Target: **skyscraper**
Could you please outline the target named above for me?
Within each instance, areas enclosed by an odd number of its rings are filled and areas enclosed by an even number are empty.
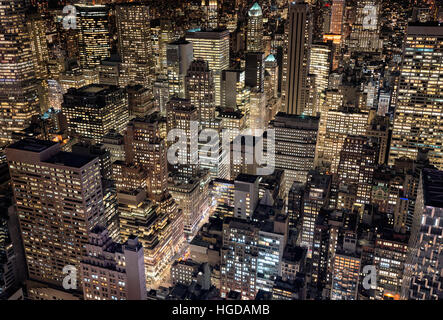
[[[152,77],[153,73],[152,48],[151,44],[149,6],[142,4],[130,4],[120,4],[116,6],[116,16],[120,55],[122,60],[123,72],[123,84],[129,84],[129,83],[142,85],[148,89],[153,81]]]
[[[143,248],[137,237],[129,237],[126,243],[122,245],[114,242],[110,238],[106,229],[100,226],[96,226],[89,234],[89,239],[86,245],[86,255],[82,258],[80,272],[83,283],[83,292],[85,300],[145,300],[147,291],[146,286]]]
[[[213,72],[209,70],[208,62],[199,59],[193,61],[190,65],[187,73],[185,82],[186,92],[186,98],[190,100],[192,105],[193,105],[197,108],[200,126],[205,127],[211,127],[211,123],[215,120],[215,89]]]
[[[288,27],[288,45],[284,60],[283,69],[283,79],[284,83],[282,95],[282,110],[288,114],[302,114],[305,108],[307,96],[307,84],[306,86],[309,64],[309,50],[311,43],[312,34],[311,29],[311,24],[309,12],[309,5],[304,2],[291,2],[289,8]]]
[[[10,145],[6,150],[6,154],[14,187],[14,196],[19,217],[29,276],[32,279],[50,283],[61,286],[64,277],[63,268],[69,265],[79,268],[81,259],[86,253],[85,246],[88,241],[88,232],[97,224],[105,225],[103,214],[104,212],[99,159],[97,158],[60,151],[60,145],[54,142],[31,139],[25,139]]]
[[[382,47],[382,43],[380,39],[380,27],[381,25],[379,19],[381,5],[379,0],[356,0],[356,20],[353,24],[349,42],[350,51],[361,52],[378,52]]]
[[[129,119],[127,95],[124,89],[113,86],[93,84],[77,89],[71,88],[64,96],[64,101],[62,109],[67,118],[70,134],[91,138],[97,142],[101,142],[104,136],[110,129],[114,129],[118,132],[122,132],[126,126]]]
[[[39,112],[39,102],[30,39],[27,31],[25,15],[27,1],[23,0],[14,0],[5,2],[0,5],[0,54],[1,58],[0,69],[0,84],[1,88],[0,93],[0,143],[5,144],[12,142],[11,137],[12,132],[22,130],[30,124],[31,117]]]
[[[441,240],[443,228],[440,222],[443,214],[443,203],[442,199],[443,191],[443,172],[432,169],[424,169],[421,176],[416,203],[410,240],[409,241],[409,250],[404,273],[402,292],[402,297],[406,299],[421,300],[443,300],[442,279],[441,275],[443,271],[442,261],[441,261],[443,246]]]
[[[105,5],[97,5],[77,4],[76,7],[78,20],[77,23],[77,27],[79,34],[79,44],[80,64],[82,68],[89,69],[93,69],[100,64],[100,61],[110,57],[110,43],[108,26],[109,22],[108,18],[109,14],[109,8]]]
[[[397,105],[395,112],[391,146],[389,157],[389,164],[393,164],[395,160],[405,156],[415,159],[419,148],[430,148],[429,161],[439,169],[443,169],[443,130],[441,123],[443,116],[443,91],[440,83],[437,79],[441,76],[441,69],[443,65],[443,26],[423,25],[409,25],[406,37],[398,92]]]
[[[141,166],[148,175],[147,184],[147,193],[150,199],[159,201],[165,197],[167,193],[167,181],[168,175],[167,152],[166,140],[161,137],[161,117],[157,112],[143,118],[136,118],[130,121],[126,129],[125,136],[125,145],[126,163]]]
[[[315,151],[317,139],[319,121],[318,117],[301,116],[286,114],[280,111],[276,116],[274,120],[270,122],[270,128],[275,129],[275,162],[276,168],[285,170],[285,189],[288,193],[294,181],[305,183],[307,180],[308,171],[314,168]]]
[[[184,82],[187,71],[193,59],[193,47],[192,43],[183,39],[179,39],[179,40],[166,44],[167,69],[168,83],[169,89],[169,93],[170,97],[176,95],[181,98],[185,98],[185,84]]]
[[[247,51],[254,52],[259,52],[263,51],[263,30],[264,32],[263,25],[263,15],[262,10],[259,4],[256,1],[248,11],[247,34],[247,43],[246,47]]]
[[[215,84],[215,106],[221,106],[221,79],[222,71],[229,68],[230,55],[229,50],[229,31],[222,29],[216,29],[214,30],[204,30],[188,31],[186,34],[186,40],[192,43],[194,52],[194,58],[200,58],[208,62],[210,70],[213,72]]]

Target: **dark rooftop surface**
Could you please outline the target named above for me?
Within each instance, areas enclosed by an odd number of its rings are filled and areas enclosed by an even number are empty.
[[[56,144],[58,144],[55,142],[30,138],[26,138],[26,139],[21,140],[12,144],[8,146],[8,148],[39,153]]]
[[[71,167],[80,168],[92,161],[92,160],[96,158],[92,156],[81,155],[73,153],[65,152],[62,152],[64,151],[58,153],[52,157],[44,161],[45,162],[47,163],[58,164]]]

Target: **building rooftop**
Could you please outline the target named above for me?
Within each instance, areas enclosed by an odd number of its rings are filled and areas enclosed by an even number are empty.
[[[29,151],[39,153],[56,144],[58,142],[54,142],[45,140],[40,140],[32,138],[27,138],[11,144],[7,148],[14,149],[25,151]]]
[[[62,151],[44,161],[45,163],[49,163],[61,165],[70,167],[79,168],[80,168],[92,161],[96,158],[96,157],[85,155],[83,155],[67,152]]]

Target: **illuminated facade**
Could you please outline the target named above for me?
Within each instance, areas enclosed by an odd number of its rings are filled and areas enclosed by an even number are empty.
[[[312,34],[312,28],[308,4],[303,2],[291,2],[289,9],[288,45],[283,64],[283,81],[284,79],[282,94],[282,110],[288,114],[302,114],[305,108],[307,97],[307,85],[306,85],[309,66],[309,56]]]
[[[341,253],[336,253],[333,260],[332,271],[332,283],[331,294],[330,296],[331,300],[357,300],[358,286],[359,280],[359,276],[361,265],[361,259],[358,257],[351,254]]]
[[[256,1],[249,10],[248,13],[247,36],[247,42],[246,47],[247,51],[254,52],[259,52],[263,51],[263,15],[262,10],[259,4]]]
[[[190,65],[185,80],[186,94],[186,98],[190,100],[191,104],[197,108],[198,112],[198,116],[201,128],[205,128],[212,127],[211,124],[215,118],[215,90],[213,74],[209,69],[207,61],[201,60],[194,60]]]
[[[35,280],[42,281],[61,286],[64,276],[63,269],[67,264],[79,268],[81,258],[86,254],[85,246],[88,241],[88,232],[97,224],[105,225],[102,188],[99,159],[87,156],[60,151],[60,145],[54,142],[30,139],[25,139],[10,145],[6,151],[12,182],[14,186],[14,199],[17,204],[17,208],[22,234],[29,277]]]
[[[89,234],[89,240],[86,246],[86,254],[81,261],[80,274],[83,285],[83,293],[85,300],[145,300],[147,291],[146,288],[143,247],[136,237],[129,238],[127,242],[123,245],[113,242],[108,235],[107,230],[97,226]]]
[[[222,70],[228,69],[230,56],[229,49],[229,31],[227,30],[216,29],[210,31],[204,30],[188,31],[186,34],[186,40],[192,43],[193,46],[194,58],[199,58],[207,61],[209,65],[209,69],[213,72],[215,85],[215,106],[221,106],[221,80]]]
[[[403,57],[394,122],[389,159],[389,164],[393,164],[395,159],[406,157],[415,158],[419,148],[430,148],[429,161],[438,168],[443,170],[443,152],[442,148],[443,138],[443,130],[441,123],[443,116],[443,92],[439,78],[442,74],[443,60],[443,26],[413,26],[409,25],[407,33]]]
[[[78,41],[81,67],[87,69],[93,69],[99,65],[101,60],[107,59],[110,55],[110,46],[108,24],[109,8],[105,5],[96,5],[76,4],[77,16],[77,27],[79,34]]]
[[[119,50],[122,61],[123,71],[123,84],[138,84],[148,88],[152,85],[153,80],[152,76],[153,72],[152,50],[150,30],[150,22],[149,9],[147,5],[139,4],[130,4],[116,5],[116,18],[119,43]]]
[[[181,243],[183,242],[183,217],[177,209],[175,205],[171,206],[166,210],[162,207],[165,203],[157,205],[147,199],[144,191],[137,190],[132,192],[118,193],[118,197],[120,217],[120,229],[122,241],[127,241],[132,235],[137,236],[143,247],[146,279],[147,286],[151,285],[165,275],[168,270],[168,262],[177,252]]]
[[[6,144],[12,142],[11,135],[13,132],[22,130],[30,124],[31,117],[39,113],[39,101],[37,84],[35,80],[35,74],[32,47],[25,20],[26,2],[23,0],[15,0],[6,2],[0,4],[0,17],[1,43],[0,54],[2,58],[0,66],[0,82],[1,86],[0,101],[0,140],[1,144]]]
[[[118,132],[122,132],[126,126],[129,118],[127,95],[124,90],[114,86],[92,84],[78,89],[71,88],[64,96],[64,102],[62,106],[63,113],[66,115],[70,132],[73,135],[77,135],[94,139],[97,142],[101,142],[104,135],[114,128]]]

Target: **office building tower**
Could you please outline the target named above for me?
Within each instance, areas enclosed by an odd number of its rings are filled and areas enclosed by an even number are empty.
[[[105,225],[103,218],[103,199],[99,159],[61,151],[58,143],[47,141],[31,139],[25,139],[10,145],[6,150],[6,154],[14,187],[14,198],[17,208],[28,270],[28,278],[61,286],[64,278],[63,267],[70,265],[79,268],[81,259],[85,254],[85,246],[88,240],[88,232],[97,224]]]
[[[110,130],[103,138],[102,144],[103,144],[106,149],[110,152],[110,160],[111,164],[117,160],[124,161],[125,159],[124,136],[120,134],[114,130]]]
[[[306,110],[304,114],[315,116],[321,111],[320,109],[323,105],[325,101],[326,97],[326,90],[328,87],[329,78],[329,74],[331,70],[331,66],[332,58],[330,45],[321,43],[319,44],[312,44],[310,53],[309,72],[310,75],[315,75],[315,91],[311,93],[315,95],[316,102],[310,110]]]
[[[301,226],[301,237],[300,245],[308,249],[307,256],[310,258],[312,254],[313,241],[314,237],[314,232],[316,220],[321,209],[328,206],[330,197],[331,183],[332,179],[330,175],[324,174],[317,171],[311,170],[308,174],[308,178],[303,198],[303,209],[302,216],[300,220]]]
[[[211,125],[215,119],[215,90],[213,74],[209,69],[208,63],[203,60],[199,59],[193,61],[190,65],[185,80],[186,94],[186,98],[189,99],[192,105],[198,109],[198,117],[201,128],[213,127]]]
[[[329,33],[337,35],[342,35],[343,31],[344,14],[345,10],[346,0],[333,0],[332,2],[331,15],[330,25],[329,29]]]
[[[285,189],[287,193],[295,181],[305,183],[307,180],[308,171],[314,169],[315,150],[316,146],[319,122],[319,118],[306,116],[293,115],[279,112],[273,121],[271,121],[269,127],[275,130],[275,166],[279,169],[285,170]]]
[[[332,110],[333,106],[328,111],[321,114],[318,138],[316,150],[316,158],[315,165],[328,168],[332,173],[336,173],[340,157],[339,155],[345,140],[348,135],[365,135],[368,124],[368,114],[351,107],[341,107],[337,110]],[[338,97],[340,102],[341,101],[340,97]],[[333,102],[334,98],[330,101]]]
[[[245,79],[245,85],[260,92],[264,91],[265,64],[265,57],[264,52],[246,52]]]
[[[382,47],[382,42],[380,39],[380,23],[379,18],[381,5],[379,0],[358,0],[356,3],[356,13],[355,22],[353,23],[349,41],[349,47],[352,52],[378,52]]]
[[[257,271],[258,249],[257,245],[259,228],[245,220],[241,219],[236,219],[232,220],[224,220],[223,229],[223,247],[227,249],[221,253],[221,297],[226,297],[230,291],[238,291],[242,298],[251,300],[255,299],[257,280]]]
[[[208,186],[210,180],[208,171],[201,171],[194,177],[185,181],[181,180],[176,180],[172,183],[169,184],[168,189],[177,206],[181,209],[184,220],[184,231],[190,240],[197,234],[200,222],[203,218],[204,214],[209,208]]]
[[[145,87],[141,85],[129,85],[125,88],[128,95],[128,109],[130,118],[135,117],[143,117],[149,114],[153,111],[153,104],[151,91]]]
[[[386,231],[378,234],[375,242],[374,253],[374,262],[377,272],[377,286],[375,296],[376,299],[383,300],[400,300],[401,289],[403,277],[403,273],[408,252],[407,235]]]
[[[283,63],[283,82],[282,103],[282,110],[288,114],[295,114],[299,115],[303,113],[305,108],[307,96],[307,88],[306,84],[307,80],[309,65],[309,54],[312,36],[311,23],[308,4],[304,2],[291,2],[289,7],[287,32],[288,36],[288,44]]]
[[[136,84],[144,86],[146,88],[150,88],[153,81],[153,71],[152,50],[150,28],[150,22],[149,7],[144,4],[136,4],[131,3],[127,4],[120,4],[115,7],[116,25],[118,34],[119,52],[122,60],[123,74],[123,85]]]
[[[168,141],[168,144],[177,143],[178,153],[177,163],[173,164],[174,171],[175,171],[184,177],[191,177],[197,172],[199,159],[198,146],[198,111],[195,106],[191,104],[190,100],[177,98],[173,97],[167,104],[167,130],[168,134],[172,129],[177,129],[184,133],[184,137],[180,132],[181,137],[174,137],[179,141]]]
[[[266,96],[264,92],[256,88],[251,90],[250,96],[249,111],[249,116],[247,122],[248,127],[252,130],[252,135],[259,135],[266,129],[268,121],[267,117],[266,108]]]
[[[266,57],[265,62],[265,83],[264,85],[267,98],[269,100],[273,98],[277,98],[278,96],[279,69],[278,62],[273,54],[271,54]]]
[[[161,135],[161,131],[162,119],[157,112],[143,118],[136,118],[130,121],[126,129],[125,136],[125,152],[127,164],[131,164],[142,167],[148,176],[146,189],[149,199],[159,201],[167,196],[167,183],[168,173],[167,150],[166,141]]]
[[[249,116],[249,109],[250,89],[245,86],[245,70],[222,70],[221,87],[221,107],[223,108],[240,109],[247,119]]]
[[[443,151],[441,147],[443,140],[443,131],[440,124],[443,113],[443,92],[439,83],[434,80],[439,76],[443,64],[442,47],[443,26],[419,26],[409,25],[407,31],[397,99],[397,105],[395,111],[391,145],[389,157],[389,164],[393,164],[395,160],[404,157],[415,158],[419,148],[430,148],[429,161],[439,169],[443,170]]]
[[[147,293],[145,276],[143,247],[136,237],[129,237],[126,243],[120,244],[113,241],[109,236],[106,228],[96,226],[89,234],[89,239],[86,245],[86,254],[82,259],[80,269],[80,275],[83,280],[83,295],[86,300],[146,300]]]
[[[206,19],[206,25],[208,29],[216,29],[218,26],[218,1],[216,0],[202,0],[201,4],[205,13]]]
[[[144,190],[135,190],[131,192],[122,192],[118,193],[118,197],[120,217],[120,229],[122,241],[127,241],[133,236],[137,236],[143,247],[146,279],[146,284],[149,288],[155,282],[161,279],[162,274],[166,269],[171,258],[175,255],[182,244],[184,238],[183,233],[183,217],[177,209],[176,205],[172,202],[172,206],[167,201],[157,204],[147,199]]]
[[[30,38],[31,49],[33,54],[35,77],[42,80],[47,80],[49,75],[48,68],[49,56],[48,45],[47,41],[46,36],[47,29],[45,20],[36,12],[27,15],[27,30],[29,34]]]
[[[263,35],[264,31],[263,24],[263,15],[262,10],[259,4],[256,1],[248,11],[247,26],[247,33],[246,38],[247,42],[246,45],[246,50],[250,52],[259,52],[263,51],[264,47],[263,42]]]
[[[3,146],[12,142],[11,135],[14,132],[19,131],[25,128],[30,124],[32,116],[39,113],[39,107],[38,88],[35,79],[34,63],[31,42],[27,32],[25,16],[25,12],[27,8],[27,2],[23,0],[14,0],[3,4],[0,9],[0,31],[1,41],[0,56],[2,56],[0,67],[0,81],[1,85],[0,100],[1,109],[0,120],[0,141]]]
[[[81,68],[87,69],[94,69],[99,65],[101,60],[107,59],[110,55],[109,22],[109,8],[105,5],[100,5],[76,4],[77,19],[78,41]]]
[[[337,173],[339,185],[349,187],[355,184],[356,188],[355,202],[359,204],[369,204],[371,198],[373,177],[375,168],[377,164],[378,154],[378,141],[364,136],[360,136],[348,135],[345,140],[341,151],[340,152],[340,158]]]
[[[240,174],[235,178],[234,185],[234,217],[243,219],[247,219],[251,217],[254,212],[256,207],[258,204],[258,177],[253,175],[245,174]]]
[[[332,284],[330,296],[330,300],[357,300],[358,287],[359,281],[360,270],[362,262],[360,258],[354,254],[343,252],[337,252],[333,258],[332,271]]]
[[[411,234],[409,242],[409,250],[404,273],[401,296],[405,299],[420,300],[440,300],[443,298],[442,279],[441,275],[443,270],[441,261],[442,251],[443,250],[441,240],[442,230],[442,226],[439,222],[442,216],[443,210],[442,194],[443,176],[443,172],[433,169],[424,169],[421,174],[412,226]]]
[[[99,78],[98,83],[101,84],[119,86],[125,86],[123,75],[123,69],[122,62],[120,57],[116,55],[111,55],[111,57],[105,59],[100,61],[100,64],[96,68],[97,73]],[[97,83],[96,81],[92,83]]]
[[[124,89],[113,86],[93,84],[77,89],[71,88],[64,96],[64,101],[62,107],[63,112],[66,116],[68,123],[70,133],[74,136],[80,136],[94,139],[97,142],[102,142],[104,135],[113,129],[119,132],[123,131],[129,119],[127,94]]]
[[[185,98],[185,77],[188,69],[193,59],[193,44],[190,42],[183,39],[179,39],[179,40],[169,43],[166,46],[167,68],[167,72],[169,88],[169,93],[170,97],[175,95],[181,98]]]
[[[169,99],[169,89],[168,78],[165,76],[159,76],[155,81],[153,87],[153,92],[154,108],[156,108],[162,115],[166,115],[166,104]]]
[[[209,65],[209,69],[213,72],[215,85],[215,106],[221,106],[221,79],[222,71],[229,68],[230,55],[229,50],[229,30],[216,29],[214,30],[187,31],[185,39],[193,44],[194,58],[199,58],[207,61]]]

